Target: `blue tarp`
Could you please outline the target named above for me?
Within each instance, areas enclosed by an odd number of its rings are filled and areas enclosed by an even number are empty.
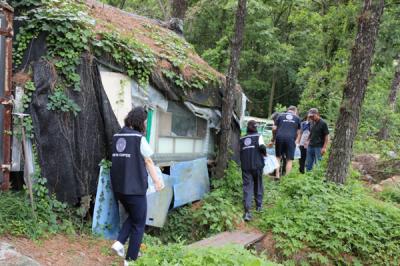
[[[194,201],[199,200],[210,190],[207,162],[206,158],[191,161],[175,163],[171,166],[170,170],[171,176],[163,174],[157,169],[158,175],[163,177],[165,188],[160,192],[155,192],[150,176],[149,178],[149,187],[147,193],[147,204],[148,208],[146,222],[147,225],[158,227],[162,227],[166,220],[173,196],[174,194],[174,201],[173,208],[178,207]],[[122,206],[119,211],[117,202],[112,191],[109,170],[105,170],[101,166],[99,177],[92,228],[93,233],[100,235],[107,239],[116,239],[120,228],[120,224],[126,219],[126,214]]]
[[[119,221],[120,221],[117,201],[116,200],[112,191],[109,170],[105,170],[102,166],[100,169],[99,179],[93,217],[92,230],[94,234],[100,235],[107,239],[116,239],[118,235],[119,229]]]
[[[205,194],[209,192],[210,188],[209,178],[206,158],[203,158],[184,162],[175,163],[171,166],[170,170],[171,180],[173,186],[174,196],[174,208],[184,205],[203,198]]]

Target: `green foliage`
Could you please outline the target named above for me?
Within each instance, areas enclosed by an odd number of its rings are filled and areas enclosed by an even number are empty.
[[[68,87],[72,86],[76,91],[80,91],[80,77],[76,72],[76,68],[79,63],[82,52],[89,50],[89,42],[92,37],[93,32],[89,29],[94,22],[90,18],[84,11],[83,5],[70,0],[61,2],[55,1],[43,1],[40,6],[27,12],[25,15],[28,19],[28,23],[23,27],[17,37],[17,46],[15,56],[16,65],[21,64],[22,54],[27,49],[27,44],[41,32],[47,33],[48,55],[49,60],[55,60],[54,64],[58,72],[65,81]]]
[[[398,241],[400,217],[400,210],[392,205],[381,202],[375,199],[356,181],[350,178],[348,184],[341,186],[324,181],[324,167],[320,167],[311,174],[301,175],[291,174],[282,179],[278,189],[279,196],[274,198],[273,207],[265,211],[257,223],[263,230],[271,230],[274,234],[277,246],[286,258],[294,257],[303,250],[311,249],[313,253],[309,253],[309,259],[323,264],[338,263],[350,264],[349,260],[343,262],[344,254],[365,264],[375,264],[398,265],[399,261],[400,242]]]
[[[241,220],[239,215],[240,211],[233,203],[229,201],[225,191],[221,190],[215,190],[208,194],[203,200],[200,208],[194,211],[193,216],[193,223],[196,227],[197,235],[202,236],[207,236],[226,231],[230,231],[234,229],[236,224]]]
[[[283,104],[279,104],[279,103],[275,106],[274,110],[275,108],[275,112],[282,113],[280,112],[285,112],[287,111],[287,107],[282,105]]]
[[[104,170],[110,170],[112,163],[112,162],[106,159],[102,159],[100,163],[99,162],[99,166],[103,167]]]
[[[32,81],[28,81],[24,86],[24,94],[22,98],[22,103],[24,110],[27,110],[29,107],[30,101],[31,103],[32,96],[36,89],[34,84]]]
[[[384,201],[391,202],[395,203],[400,204],[400,186],[398,185],[397,185],[393,187],[384,187],[384,189],[379,195],[380,198]]]
[[[228,162],[228,166],[225,172],[224,178],[218,179],[212,179],[212,186],[213,186],[215,190],[220,190],[224,192],[225,196],[225,197],[229,197],[229,198],[233,203],[242,197],[242,176],[240,168],[235,161],[232,160]]]
[[[217,233],[225,231],[233,230],[237,224],[241,221],[239,204],[240,204],[242,195],[241,191],[242,187],[241,183],[242,179],[237,164],[231,160],[228,168],[225,173],[225,178],[218,180],[213,180],[214,189],[201,201],[192,205],[187,206],[176,209],[169,213],[167,223],[161,230],[159,234],[160,239],[164,242],[193,242]]]
[[[0,203],[2,207],[2,212],[0,212],[0,221],[2,225],[0,230],[0,234],[9,234],[19,236],[24,236],[35,239],[45,236],[49,234],[53,234],[61,232],[70,234],[75,233],[75,229],[73,223],[70,219],[70,214],[66,204],[62,203],[55,199],[49,192],[46,186],[47,180],[40,175],[41,170],[37,160],[37,155],[34,149],[35,161],[35,171],[32,177],[33,184],[32,189],[34,202],[32,206],[29,200],[27,187],[24,192],[4,192],[0,194]]]
[[[0,235],[7,234],[28,237],[32,239],[38,239],[53,234],[59,233],[74,234],[85,231],[89,228],[84,223],[84,222],[79,214],[80,210],[70,207],[66,204],[59,201],[51,194],[46,186],[47,180],[41,176],[41,172],[36,149],[34,146],[34,173],[31,177],[32,179],[33,205],[31,203],[27,186],[24,191],[18,192],[0,192],[0,203],[2,207],[0,214],[0,222],[2,225],[0,228]]]
[[[49,100],[49,101],[47,105],[47,109],[50,110],[56,111],[56,110],[64,112],[71,112],[76,116],[80,110],[81,110],[79,106],[65,94],[61,87],[57,87],[53,94],[48,96]]]
[[[147,250],[143,252],[143,256],[138,259],[135,263],[131,263],[131,265],[169,265],[183,265],[192,266],[213,265],[217,266],[222,265],[243,266],[260,266],[279,265],[268,261],[263,258],[258,257],[253,253],[243,248],[236,246],[228,246],[221,248],[191,248],[185,247],[179,244],[169,244],[171,245],[155,246],[150,246]]]
[[[153,67],[154,67],[156,60],[150,49],[133,38],[125,37],[115,32],[103,32],[100,40],[97,39],[93,40],[93,45],[96,55],[101,55],[104,53],[110,54],[117,64],[122,65],[125,69],[128,76],[137,80],[141,84],[147,84]]]

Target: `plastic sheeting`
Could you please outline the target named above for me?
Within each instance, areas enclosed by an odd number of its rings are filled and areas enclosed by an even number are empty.
[[[127,213],[123,207],[115,198],[112,190],[109,171],[101,167],[100,171],[94,210],[92,228],[92,232],[107,239],[116,239],[118,235],[120,228],[127,217]],[[162,174],[160,169],[156,167],[158,175],[161,176],[165,185],[164,189],[160,192],[156,192],[150,176],[148,178],[149,187],[146,194],[147,198],[147,210],[146,225],[157,227],[162,227],[165,223],[173,195],[172,184],[168,175]]]
[[[96,194],[97,181],[99,170],[98,163],[104,158],[108,158],[111,151],[112,139],[113,134],[119,130],[119,126],[103,89],[97,67],[91,57],[88,55],[83,57],[77,71],[81,78],[81,91],[65,90],[67,96],[80,106],[81,110],[76,116],[70,112],[53,111],[47,109],[48,97],[53,91],[53,85],[57,77],[54,72],[54,67],[50,62],[43,60],[32,62],[33,78],[36,89],[32,96],[32,100],[29,109],[32,118],[34,130],[34,136],[37,149],[42,176],[48,180],[48,187],[51,193],[55,193],[59,200],[73,204],[79,203],[82,197]]]
[[[161,174],[161,171],[157,167],[158,175],[162,176],[165,186],[163,190],[159,192],[155,192],[155,189],[150,177],[149,178],[149,187],[147,193],[147,210],[146,225],[157,227],[162,227],[165,223],[169,209],[173,196],[173,191],[172,186],[171,179],[169,175]]]
[[[208,128],[214,128],[219,130],[220,128],[220,122],[221,114],[218,110],[214,110],[209,108],[199,107],[189,102],[184,102],[185,106],[196,116],[205,119],[209,121]]]
[[[210,192],[210,185],[206,158],[196,159],[197,160],[175,163],[170,167],[171,181],[173,186],[174,196],[174,208],[190,203],[194,201],[202,199],[206,193]]]
[[[93,234],[99,235],[107,239],[116,239],[118,235],[120,227],[119,228],[120,220],[117,202],[115,198],[112,190],[110,177],[109,170],[106,170],[101,166],[100,171],[96,197],[93,217],[92,230]]]
[[[158,91],[150,85],[145,88],[141,87],[138,83],[126,75],[116,72],[114,72],[105,67],[100,66],[99,69],[103,85],[111,104],[113,110],[121,124],[126,115],[132,107],[141,106],[148,106],[153,108],[157,107],[165,111],[168,109],[168,100]]]

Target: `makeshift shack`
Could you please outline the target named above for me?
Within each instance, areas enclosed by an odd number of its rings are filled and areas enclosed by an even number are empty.
[[[155,152],[154,161],[167,175],[182,176],[180,184],[185,183],[184,187],[174,186],[174,190],[186,191],[188,186],[194,187],[191,194],[196,195],[196,183],[186,179],[200,172],[203,177],[208,173],[207,165],[215,159],[221,113],[221,105],[225,83],[224,76],[213,69],[195,53],[194,49],[180,36],[164,27],[164,23],[139,16],[93,1],[88,1],[82,5],[70,0],[59,3],[48,3],[41,6],[24,7],[24,16],[16,17],[17,51],[25,51],[15,55],[15,91],[21,90],[26,97],[20,97],[23,104],[22,112],[30,115],[22,126],[27,130],[26,123],[32,123],[33,148],[30,152],[37,161],[41,175],[47,179],[47,186],[60,200],[76,205],[84,198],[90,197],[94,200],[99,179],[100,161],[110,158],[110,147],[113,134],[119,130],[128,111],[135,106],[144,106],[149,110],[147,139]],[[238,159],[237,149],[240,132],[240,120],[244,113],[247,100],[238,85],[235,91],[235,110],[232,114],[233,143],[231,148]],[[192,199],[182,194],[181,198],[175,197],[174,206],[181,206]],[[191,169],[195,163],[201,170],[192,175],[182,174],[183,169]],[[13,145],[17,145],[18,140],[15,136]]]

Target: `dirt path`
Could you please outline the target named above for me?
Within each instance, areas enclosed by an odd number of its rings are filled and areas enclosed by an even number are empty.
[[[123,265],[123,260],[112,253],[110,249],[111,241],[104,240],[92,237],[93,236],[72,236],[56,235],[49,238],[37,241],[33,241],[25,238],[9,237],[0,237],[0,241],[3,241],[9,243],[14,246],[16,250],[22,254],[32,258],[44,266],[46,265],[71,266],[108,265],[106,266],[115,265],[113,266]]]

